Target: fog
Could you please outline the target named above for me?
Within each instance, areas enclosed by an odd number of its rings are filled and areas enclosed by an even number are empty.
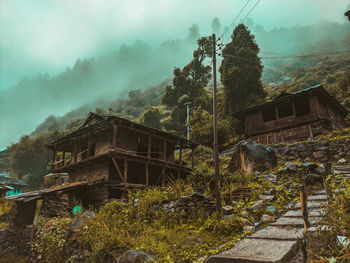
[[[88,103],[93,104],[97,99],[114,100],[119,96],[123,97],[131,89],[145,88],[157,84],[170,77],[175,66],[182,67],[189,61],[197,38],[214,32],[220,34],[230,23],[247,1],[243,0],[196,0],[190,1],[176,0],[133,0],[125,1],[117,0],[34,1],[0,0],[0,146],[5,146],[18,140],[21,135],[28,134],[50,115],[61,115]],[[245,21],[256,35],[258,43],[264,51],[299,52],[315,48],[315,43],[330,38],[332,43],[321,47],[324,51],[329,47],[340,49],[346,45],[344,33],[349,25],[344,15],[349,1],[309,0],[282,1],[278,0],[261,0]],[[239,19],[246,16],[257,1],[251,0]],[[298,38],[293,38],[298,30]],[[300,34],[307,31],[308,35]],[[228,34],[232,32],[231,27]]]

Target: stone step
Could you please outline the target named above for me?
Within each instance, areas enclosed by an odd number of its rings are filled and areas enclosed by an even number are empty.
[[[234,247],[223,252],[218,255],[211,256],[206,262],[209,263],[278,263],[276,262],[283,263],[291,262],[291,260],[297,253],[299,249],[299,245],[298,241],[281,240],[259,239],[249,239],[245,238],[237,243]]]
[[[281,240],[295,240],[302,239],[303,237],[303,228],[297,228],[289,229],[281,227],[268,226],[260,230],[245,238],[256,239],[262,239]]]
[[[318,195],[324,195],[325,194],[326,195],[327,194],[326,190],[323,190],[319,191],[313,194]]]
[[[308,201],[317,201],[326,202],[327,200],[327,195],[323,194],[319,194],[321,195],[313,195],[308,197]]]
[[[320,208],[324,206],[319,202],[313,201],[309,201],[307,205],[307,208],[310,209]],[[294,206],[294,210],[302,209],[301,208],[301,203],[299,202]]]
[[[285,217],[302,217],[302,212],[299,208],[299,210],[292,210],[287,212],[282,216]],[[321,209],[313,209],[309,211],[308,212],[308,216],[311,217],[320,217],[324,212],[324,210],[320,208]]]
[[[281,217],[276,221],[270,224],[270,226],[292,227],[296,228],[300,228],[304,227],[304,222],[303,218],[299,217]],[[320,218],[321,217],[313,217],[309,218],[310,225],[316,225]]]

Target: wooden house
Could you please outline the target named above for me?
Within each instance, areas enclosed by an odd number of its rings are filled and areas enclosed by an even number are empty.
[[[250,139],[265,144],[274,144],[284,142],[291,142],[305,140],[319,135],[326,134],[335,129],[341,128],[345,127],[344,119],[348,112],[343,106],[324,89],[322,85],[319,85],[293,93],[282,93],[272,101],[247,109],[234,113],[234,117],[240,119],[244,124],[245,134]]]
[[[167,182],[186,177],[192,170],[194,159],[193,151],[198,144],[175,135],[114,116],[105,116],[91,113],[83,125],[73,132],[52,142],[47,147],[53,151],[53,159],[51,165],[51,173],[68,173],[68,182],[43,190],[24,194],[17,197],[7,199],[23,203],[39,199],[43,200],[40,214],[47,217],[67,214],[71,214],[74,207],[79,206],[86,208],[100,206],[110,199],[116,199],[125,198],[127,190],[155,186],[164,186]],[[183,154],[185,150],[192,155],[191,161],[186,167],[183,159]]]
[[[8,186],[12,189],[8,189],[5,193],[5,195],[16,195],[22,193],[23,188],[27,185],[22,181],[12,177],[11,178],[8,172],[0,172],[0,183]]]

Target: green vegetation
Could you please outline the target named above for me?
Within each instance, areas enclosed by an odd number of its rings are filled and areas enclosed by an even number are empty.
[[[310,262],[335,262],[344,263],[349,262],[350,254],[349,246],[350,238],[350,180],[348,179],[336,181],[341,177],[332,175],[328,177],[327,182],[330,192],[334,193],[332,200],[329,200],[325,210],[324,216],[320,223],[323,227],[319,228],[315,236],[310,236],[309,244],[311,244],[310,251]]]
[[[251,34],[247,27],[243,24],[239,24],[233,31],[231,42],[226,45],[222,52],[223,59],[219,70],[221,74],[221,81],[224,87],[225,107],[226,114],[231,114],[236,111],[244,108],[248,108],[259,103],[263,102],[266,95],[261,80],[261,76],[263,67],[260,58],[257,56],[260,50],[254,39],[254,35]]]
[[[174,69],[174,77],[172,81],[172,85],[166,86],[166,91],[162,99],[162,103],[169,107],[171,110],[171,121],[167,128],[168,130],[183,131],[185,126],[186,114],[186,110],[185,103],[190,102],[192,107],[196,107],[201,105],[202,108],[209,110],[210,104],[208,104],[209,99],[208,94],[205,88],[208,84],[211,77],[211,67],[204,65],[204,61],[208,56],[208,48],[210,45],[210,39],[204,38],[198,39],[198,48],[193,53],[193,58],[183,69],[177,68]]]
[[[141,124],[151,127],[159,129],[161,128],[161,115],[158,107],[153,106],[149,108],[141,115]]]

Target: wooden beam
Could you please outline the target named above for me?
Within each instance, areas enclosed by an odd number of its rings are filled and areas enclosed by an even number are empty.
[[[63,150],[62,161],[62,166],[66,165],[65,164],[65,156],[66,152],[64,151]]]
[[[113,129],[113,135],[112,142],[112,146],[117,146],[118,129],[118,125],[116,124],[114,124]]]
[[[124,159],[124,180],[127,184],[127,179],[128,175],[127,177],[128,173],[128,164],[127,159]]]
[[[124,184],[125,182],[126,184],[126,182],[121,172],[116,159],[114,158],[116,157],[112,157],[112,160],[115,167],[119,176]]]
[[[147,185],[149,185],[149,165],[147,162],[145,165],[145,176],[146,174],[145,183]]]
[[[148,156],[147,154],[148,158],[151,158],[151,136],[148,136]]]

